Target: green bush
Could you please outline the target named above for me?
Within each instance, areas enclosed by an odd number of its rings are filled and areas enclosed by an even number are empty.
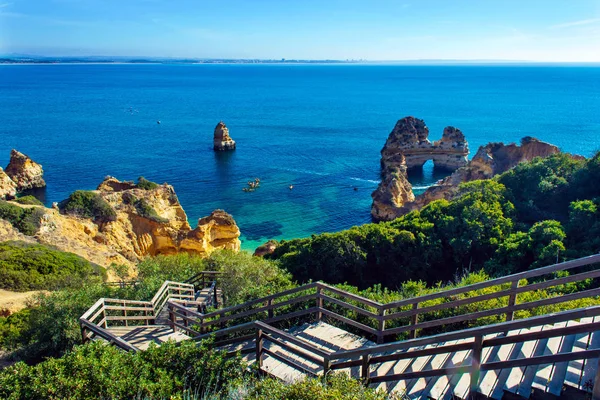
[[[92,218],[95,222],[102,223],[116,220],[116,212],[98,193],[79,190],[72,193],[69,198],[59,203],[59,207],[60,211],[66,214],[76,215],[81,217]]]
[[[20,204],[28,205],[32,205],[43,206],[44,204],[39,200],[35,197],[31,195],[25,195],[27,196],[19,197],[12,201],[14,201]]]
[[[133,199],[133,204],[135,208],[139,215],[143,217],[151,220],[158,223],[165,223],[169,220],[160,216],[159,216],[152,206],[144,199]]]
[[[143,352],[127,353],[101,342],[96,342],[76,347],[73,351],[58,359],[50,359],[34,366],[19,363],[0,371],[0,398],[7,399],[130,399],[205,398],[221,391],[228,382],[238,380],[244,372],[244,366],[240,358],[225,359],[222,353],[208,349],[204,343],[199,344],[189,341],[178,345],[173,342],[164,343],[159,347],[154,346]]]
[[[32,236],[37,232],[40,226],[42,217],[44,213],[44,210],[40,208],[23,208],[0,199],[0,218],[8,221],[18,230],[25,235]]]
[[[150,181],[146,179],[142,176],[140,176],[136,185],[136,187],[141,189],[148,190],[152,190],[158,187],[159,186],[157,183]]]
[[[0,288],[19,291],[36,290],[44,289],[51,290],[67,287],[78,287],[86,283],[101,281],[105,276],[105,270],[74,254],[58,251],[42,245],[13,241],[0,243]]]
[[[29,325],[30,309],[24,309],[5,317],[0,315],[0,349],[10,350],[9,351],[18,349],[23,345],[22,340],[24,336],[24,332]]]

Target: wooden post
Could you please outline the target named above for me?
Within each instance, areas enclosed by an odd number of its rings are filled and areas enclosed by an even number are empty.
[[[128,326],[127,313],[126,307],[126,303],[124,302],[123,301],[124,312],[124,316],[125,326]]]
[[[171,305],[168,305],[169,315],[170,325],[173,331],[176,332],[177,332],[177,328],[175,325],[176,317],[174,313]]]
[[[325,357],[323,363],[323,376],[325,377],[330,371],[330,364],[331,366],[330,359],[327,357]]]
[[[364,382],[367,385],[370,377],[369,367],[370,361],[370,354],[365,354],[362,356],[361,373],[361,378]]]
[[[386,314],[386,310],[382,307],[380,307],[379,310],[378,329],[377,340],[377,344],[382,344],[384,340],[385,321],[383,318]]]
[[[317,305],[318,309],[317,316],[317,320],[320,321],[322,320],[322,312],[320,311],[323,307],[323,298],[321,297],[322,295],[322,289],[319,287],[318,286],[316,290],[317,296]]]
[[[470,393],[469,398],[474,398],[477,391],[479,381],[480,371],[480,367],[482,352],[482,344],[483,336],[475,336],[473,345],[472,356],[472,361],[470,369]]]
[[[221,319],[224,318],[225,314],[226,313],[222,312],[219,314],[219,318]],[[225,326],[225,322],[220,322],[220,327],[222,330]]]
[[[415,326],[418,322],[418,313],[415,313],[415,314],[411,316],[411,325]],[[410,331],[409,338],[412,339],[416,338],[416,329],[413,329]],[[418,308],[419,303],[417,302],[413,304],[412,310],[417,310]]]
[[[272,298],[267,301],[268,313],[268,318],[270,319],[274,317],[273,306],[273,300]]]
[[[214,284],[213,292],[214,300],[214,306],[216,307],[218,306],[218,302],[217,289],[216,279],[215,277]]]
[[[184,326],[187,327],[189,326],[189,323],[187,310],[185,311],[183,311],[184,317]]]
[[[89,339],[87,335],[87,328],[86,330],[85,326],[81,325],[82,345],[83,344],[88,343]]]
[[[516,289],[518,288],[519,282],[518,280],[512,282],[511,289],[511,293],[509,296],[508,304],[509,310],[506,314],[506,321],[512,321],[514,317],[514,310],[511,308],[514,307],[516,303],[517,297]]]
[[[262,373],[262,351],[263,347],[262,336],[262,331],[261,329],[257,329],[256,336],[256,364],[258,367],[260,373]]]

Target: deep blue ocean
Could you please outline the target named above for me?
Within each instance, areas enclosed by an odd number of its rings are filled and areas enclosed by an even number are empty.
[[[220,207],[233,215],[242,230],[243,248],[251,249],[271,238],[307,237],[314,233],[337,231],[370,221],[371,192],[376,188],[379,177],[379,152],[397,120],[410,114],[425,120],[430,130],[430,140],[438,140],[445,125],[455,125],[465,133],[473,156],[479,146],[492,141],[517,142],[524,136],[533,136],[560,146],[563,150],[588,156],[600,148],[600,67],[531,66],[275,65],[4,65],[0,66],[0,165],[6,166],[12,147],[22,151],[43,165],[48,186],[43,195],[47,204],[64,199],[75,189],[95,189],[106,175],[132,181],[142,175],[151,180],[172,184],[194,228],[197,219]],[[227,124],[238,148],[232,153],[215,153],[212,149],[213,129],[221,119]],[[423,174],[411,174],[410,179],[415,188],[422,189],[444,176],[426,164]],[[252,194],[241,191],[248,180],[259,177],[262,186]]]

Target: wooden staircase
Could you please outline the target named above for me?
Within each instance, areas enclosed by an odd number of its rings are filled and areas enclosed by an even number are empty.
[[[594,286],[590,289],[544,298],[524,302],[520,300],[539,290],[600,277],[600,254],[454,289],[384,304],[317,282],[305,285],[238,305],[202,313],[181,301],[165,301],[171,333],[198,341],[210,337],[216,338],[213,345],[231,354],[238,353],[264,373],[288,381],[340,371],[361,379],[370,386],[402,394],[411,399],[453,399],[482,398],[504,399],[549,398],[572,398],[589,394],[591,398],[600,400],[598,361],[600,354],[600,287]],[[578,299],[593,299],[594,306],[544,315],[542,308]],[[463,324],[489,317],[503,318],[504,322],[464,329]],[[530,311],[539,316],[515,320],[515,312]],[[167,314],[163,310],[157,317],[162,322]],[[398,335],[406,335],[408,339],[397,341]],[[84,316],[99,316],[88,311]],[[567,270],[570,274],[555,274]],[[121,342],[114,343],[126,348]]]

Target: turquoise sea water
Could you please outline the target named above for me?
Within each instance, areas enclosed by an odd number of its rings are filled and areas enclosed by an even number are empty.
[[[6,166],[11,147],[21,150],[43,165],[48,186],[43,195],[47,204],[63,199],[76,189],[94,189],[106,175],[132,180],[141,175],[153,181],[172,183],[193,227],[197,219],[220,207],[231,213],[241,227],[244,248],[251,249],[271,238],[304,237],[314,233],[340,230],[370,221],[370,193],[376,188],[379,176],[379,152],[397,119],[411,114],[426,120],[432,141],[439,138],[445,125],[457,126],[465,132],[473,156],[479,146],[491,141],[517,142],[524,136],[532,136],[559,145],[563,150],[588,156],[600,147],[600,68],[553,66],[414,66],[374,65],[262,65],[0,65],[0,165]],[[212,149],[212,131],[219,120],[225,121],[238,145],[236,152],[215,154]],[[412,174],[410,180],[416,188],[423,188],[442,177],[427,164],[423,174]],[[252,194],[241,191],[248,180],[259,177],[262,186]]]

